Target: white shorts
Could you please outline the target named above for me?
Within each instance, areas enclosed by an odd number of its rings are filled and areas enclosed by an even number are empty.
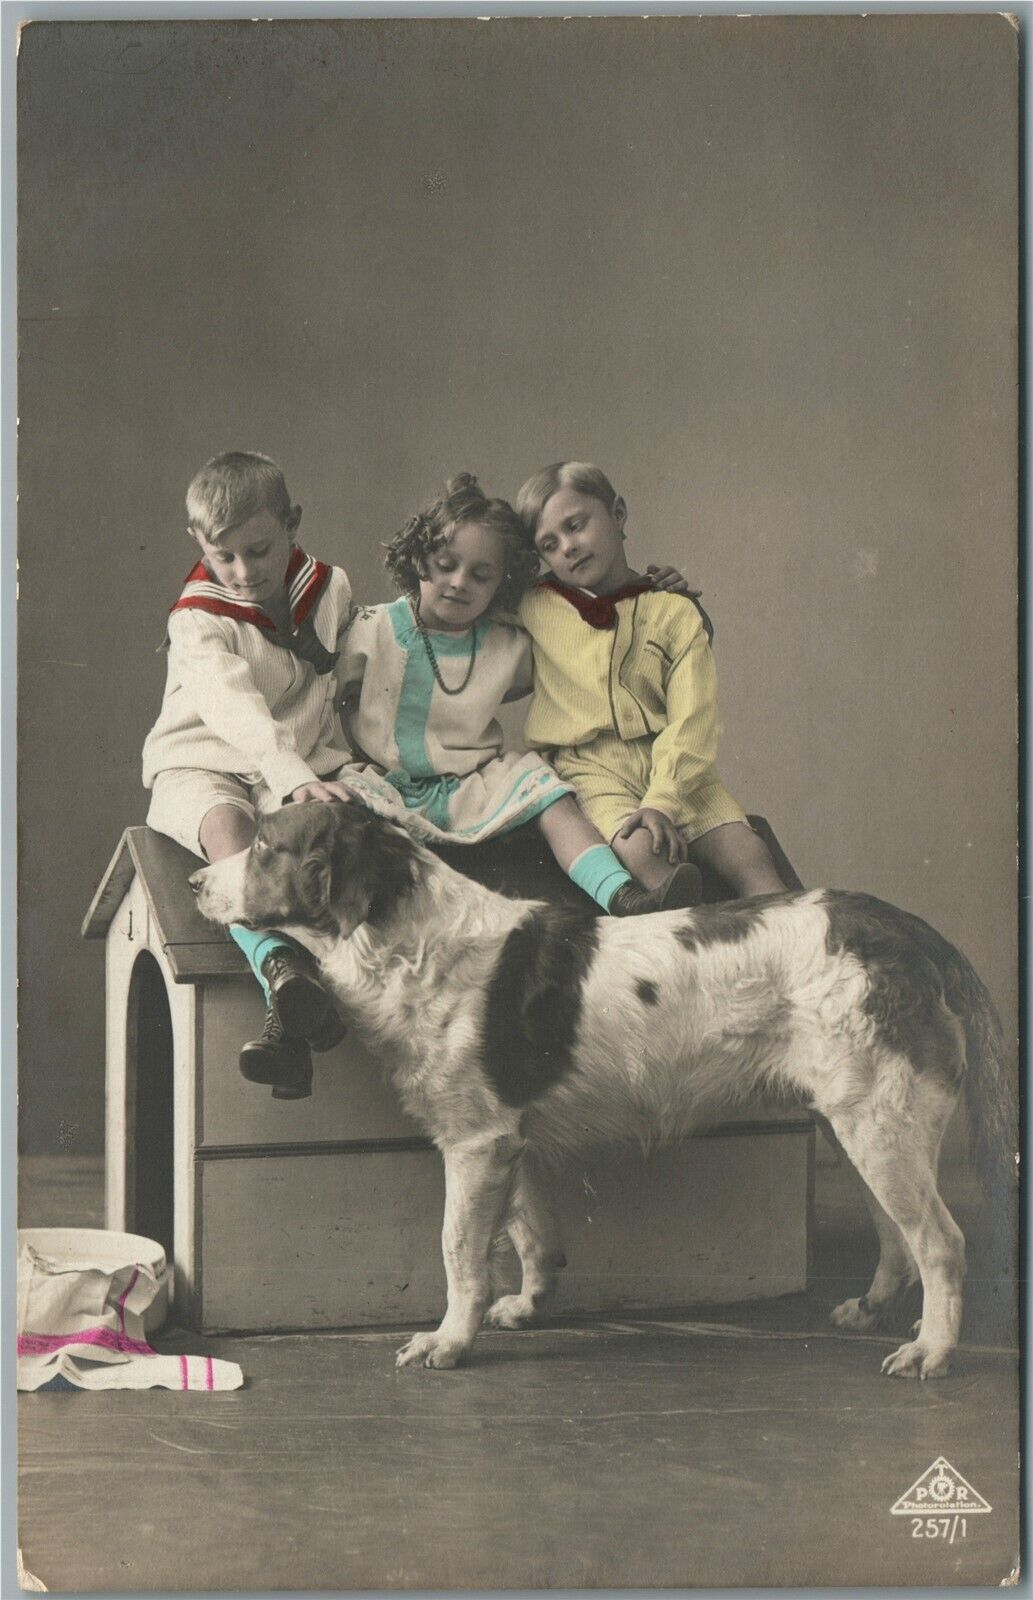
[[[146,821],[148,826],[172,838],[194,854],[204,858],[199,836],[201,824],[208,812],[218,805],[234,805],[254,822],[258,817],[280,809],[280,801],[262,780],[252,785],[234,774],[207,769],[166,769],[156,775]],[[336,779],[342,769],[320,776],[323,781]]]

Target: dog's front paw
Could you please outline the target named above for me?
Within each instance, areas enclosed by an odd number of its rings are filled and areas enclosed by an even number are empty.
[[[503,1329],[517,1329],[528,1326],[538,1320],[538,1313],[534,1301],[529,1297],[517,1294],[512,1294],[498,1298],[485,1314],[485,1324]]]
[[[830,1320],[836,1327],[858,1331],[864,1331],[875,1325],[879,1320],[879,1313],[870,1307],[866,1298],[862,1297],[847,1300],[836,1306],[830,1314]]]
[[[906,1343],[882,1362],[882,1373],[891,1376],[925,1379],[944,1376],[950,1368],[953,1351],[951,1347],[934,1349],[925,1345],[920,1338]]]
[[[420,1365],[437,1369],[450,1369],[455,1367],[464,1359],[468,1346],[457,1341],[441,1337],[439,1331],[414,1335],[397,1353],[396,1364],[399,1368]]]

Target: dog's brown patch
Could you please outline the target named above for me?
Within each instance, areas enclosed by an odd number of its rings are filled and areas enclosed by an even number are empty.
[[[499,1098],[508,1106],[524,1106],[570,1071],[580,1022],[583,986],[598,948],[599,928],[594,914],[546,908],[534,910],[508,935],[487,992],[481,1054],[483,1068]]]

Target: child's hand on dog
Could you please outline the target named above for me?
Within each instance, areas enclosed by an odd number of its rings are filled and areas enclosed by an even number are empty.
[[[324,781],[318,780],[298,786],[291,794],[292,802],[316,801],[327,803],[338,800],[348,803],[354,802],[355,796],[343,783],[337,780]]]

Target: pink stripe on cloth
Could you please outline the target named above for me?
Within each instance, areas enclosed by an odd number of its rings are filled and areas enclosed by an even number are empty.
[[[37,1355],[50,1353],[67,1346],[84,1345],[94,1345],[122,1353],[145,1355],[154,1355],[158,1353],[146,1342],[135,1340],[107,1328],[99,1327],[68,1334],[24,1334],[17,1336],[17,1355]]]
[[[189,1377],[189,1365],[187,1355],[180,1355],[180,1361],[182,1380],[182,1386],[183,1390],[188,1390],[190,1386]]]
[[[211,1392],[214,1388],[214,1377],[213,1360],[209,1355],[206,1359],[206,1389]]]
[[[119,1298],[118,1307],[120,1328],[123,1339],[127,1338],[125,1319],[125,1301],[139,1278],[139,1267],[136,1266],[126,1287]]]
[[[139,1278],[140,1268],[136,1266],[118,1301],[119,1328],[117,1332],[104,1327],[95,1327],[68,1334],[25,1334],[17,1336],[17,1355],[42,1355],[73,1345],[87,1345],[98,1346],[121,1353],[143,1355],[157,1355],[148,1343],[131,1338],[126,1331],[125,1305],[128,1297]]]

